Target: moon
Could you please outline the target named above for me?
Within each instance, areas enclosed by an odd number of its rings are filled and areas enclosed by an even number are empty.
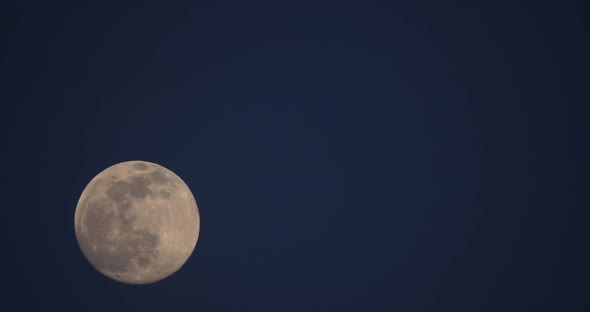
[[[127,161],[109,167],[94,177],[82,192],[76,207],[74,220],[75,232],[80,249],[87,260],[97,271],[114,280],[130,284],[147,284],[159,281],[175,273],[183,266],[194,251],[199,236],[200,222],[199,211],[194,197],[189,188],[180,177],[161,165],[145,161]]]

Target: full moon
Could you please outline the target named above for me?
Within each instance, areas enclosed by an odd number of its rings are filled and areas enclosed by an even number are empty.
[[[144,161],[129,161],[113,165],[101,172],[92,179],[83,191],[76,207],[74,221],[76,238],[84,256],[95,269],[106,276],[120,282],[132,284],[148,284],[164,279],[179,270],[193,253],[199,236],[200,220],[197,204],[188,186],[173,172],[157,164]]]

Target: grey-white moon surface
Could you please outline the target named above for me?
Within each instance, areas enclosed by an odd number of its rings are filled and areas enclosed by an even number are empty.
[[[113,165],[101,172],[92,179],[83,191],[76,207],[74,224],[76,237],[81,250],[85,257],[96,270],[114,280],[132,284],[148,284],[164,279],[179,270],[193,253],[199,236],[200,218],[196,201],[189,188],[180,177],[166,168],[157,164],[145,161],[128,161]]]

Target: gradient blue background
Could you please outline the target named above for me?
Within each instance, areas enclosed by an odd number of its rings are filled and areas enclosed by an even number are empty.
[[[107,7],[3,5],[0,9],[0,91],[4,187],[3,219],[5,268],[2,277],[11,311],[567,311],[588,311],[588,193],[589,9],[581,7],[555,6],[483,8],[373,5],[364,6],[316,7],[180,6]],[[73,218],[77,198],[92,177],[110,165],[132,159],[152,160],[178,173],[192,189],[200,207],[202,229],[195,253],[178,273],[158,283],[145,286],[131,286],[114,282],[94,271],[81,254],[74,235]]]

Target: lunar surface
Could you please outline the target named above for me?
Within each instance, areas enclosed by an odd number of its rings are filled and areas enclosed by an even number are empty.
[[[194,251],[199,236],[200,220],[197,204],[188,186],[173,172],[157,164],[143,161],[128,161],[111,166],[94,177],[83,191],[76,207],[74,224],[77,240],[83,254],[94,268],[111,279],[129,284],[142,284],[153,283],[169,276],[179,270]]]

